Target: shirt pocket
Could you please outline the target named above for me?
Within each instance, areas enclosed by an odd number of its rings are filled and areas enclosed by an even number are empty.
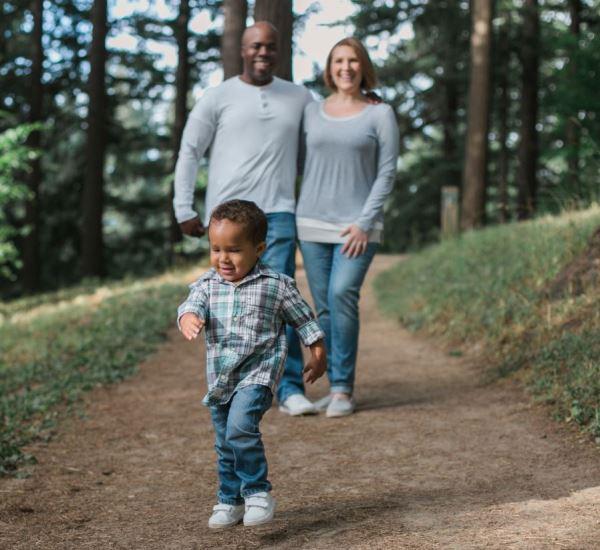
[[[247,296],[244,302],[242,322],[254,332],[257,334],[272,333],[275,325],[276,317],[274,309],[269,300],[263,296]]]

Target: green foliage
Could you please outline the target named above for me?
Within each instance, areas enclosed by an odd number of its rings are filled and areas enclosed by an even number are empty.
[[[528,365],[524,377],[532,391],[546,401],[552,402],[559,416],[572,419],[598,435],[600,431],[600,387],[598,383],[600,371],[600,320],[597,311],[600,289],[591,289],[582,297],[549,301],[544,290],[561,269],[582,252],[590,235],[600,224],[600,208],[554,218],[546,217],[528,223],[510,224],[470,233],[428,248],[380,276],[376,284],[382,308],[412,329],[422,329],[443,337],[454,345],[477,346],[484,350],[485,360],[498,367],[500,373],[510,373]]]
[[[176,304],[185,297],[184,285],[168,284],[157,286],[136,283],[94,305],[92,300],[82,300],[85,305],[72,305],[67,308],[34,311],[27,317],[0,325],[0,416],[3,420],[0,432],[0,474],[11,474],[21,464],[31,459],[22,450],[25,445],[37,439],[47,437],[64,407],[70,408],[80,397],[82,393],[102,385],[118,382],[134,373],[140,361],[154,350],[173,321]]]
[[[35,157],[36,153],[26,146],[27,137],[34,130],[39,129],[39,125],[31,125],[20,126],[6,130],[0,134],[0,278],[4,277],[10,279],[14,278],[16,271],[20,266],[18,251],[14,243],[14,237],[22,232],[13,225],[7,214],[8,208],[17,205],[29,197],[28,187],[16,179],[17,173],[26,171],[29,162]]]

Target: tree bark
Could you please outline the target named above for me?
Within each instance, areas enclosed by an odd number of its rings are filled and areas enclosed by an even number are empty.
[[[509,38],[510,16],[507,12],[506,18],[499,30],[498,39],[498,62],[502,64],[498,76],[498,90],[499,94],[498,103],[498,139],[500,147],[498,162],[498,174],[499,220],[502,224],[508,221],[509,215],[508,178],[510,162],[510,153],[508,145],[508,140],[509,128],[508,124],[509,108],[509,85],[508,76],[510,69],[510,49]]]
[[[224,80],[242,73],[243,66],[241,55],[241,45],[242,35],[246,27],[246,21],[248,9],[247,0],[223,0],[224,24],[224,28],[221,43],[221,53],[224,75]]]
[[[566,124],[566,132],[565,141],[567,149],[567,159],[568,167],[567,180],[570,188],[574,194],[577,194],[577,198],[581,198],[581,192],[579,184],[579,149],[580,135],[577,114],[576,112],[571,114]],[[569,0],[570,26],[570,31],[574,38],[574,42],[571,59],[569,61],[569,72],[572,78],[576,78],[577,69],[576,62],[574,58],[579,46],[579,42],[581,21],[581,0]]]
[[[94,0],[91,16],[93,27],[90,55],[89,99],[87,123],[87,162],[82,204],[83,215],[82,224],[82,271],[84,276],[102,276],[104,271],[103,254],[103,233],[102,229],[103,211],[103,189],[104,179],[103,175],[106,144],[106,103],[105,80],[107,20],[107,0]]]
[[[483,225],[485,204],[487,155],[487,143],[489,120],[490,88],[490,63],[491,41],[492,0],[473,0],[471,44],[471,61],[466,145],[465,150],[465,164],[463,180],[463,189],[461,223],[461,229],[466,230],[475,228]]]
[[[535,211],[536,204],[537,186],[538,139],[536,126],[538,107],[539,36],[539,13],[537,0],[525,0],[523,15],[523,31],[521,51],[522,71],[521,120],[520,142],[518,152],[519,168],[517,177],[519,186],[517,213],[519,219],[526,219],[532,217]]]
[[[267,21],[272,23],[279,31],[278,49],[279,55],[279,62],[276,70],[275,75],[281,78],[291,81],[293,76],[292,73],[292,51],[293,19],[292,0],[256,0],[254,10],[254,21]]]
[[[31,195],[25,206],[25,223],[29,231],[23,242],[23,273],[22,278],[24,289],[28,292],[34,292],[40,288],[40,249],[39,240],[40,230],[39,201],[39,190],[42,177],[40,159],[36,158],[31,162],[28,180]],[[43,27],[43,0],[32,0],[31,7],[33,18],[31,68],[30,91],[30,102],[29,123],[40,123],[43,115],[43,98],[44,92],[42,80],[44,52],[42,43]],[[28,146],[33,149],[39,149],[41,144],[41,134],[39,130],[34,130],[28,138]]]
[[[175,22],[175,33],[178,52],[178,62],[176,72],[176,84],[175,115],[173,131],[173,157],[171,174],[174,172],[187,115],[187,97],[189,90],[189,73],[190,69],[188,44],[189,38],[190,5],[188,0],[181,0],[178,17]],[[175,217],[173,208],[174,186],[174,181],[170,189],[168,209],[170,214],[170,237],[169,264],[173,261],[175,244],[182,240],[182,234]]]

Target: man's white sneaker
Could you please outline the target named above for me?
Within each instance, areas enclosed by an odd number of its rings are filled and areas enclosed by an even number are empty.
[[[318,413],[315,407],[304,395],[298,393],[291,395],[280,404],[279,411],[285,413],[291,416],[297,416],[314,414]]]
[[[334,417],[341,417],[350,415],[354,412],[355,408],[355,403],[351,396],[347,398],[343,397],[334,396],[327,407],[326,412],[326,416],[331,418]]]
[[[258,526],[270,522],[273,518],[276,504],[274,498],[267,492],[260,492],[250,496],[245,499],[245,513],[243,517],[244,526]]]
[[[232,527],[238,524],[243,518],[245,510],[245,505],[232,505],[219,503],[213,507],[213,513],[209,519],[208,523],[208,527],[212,529],[222,529]]]

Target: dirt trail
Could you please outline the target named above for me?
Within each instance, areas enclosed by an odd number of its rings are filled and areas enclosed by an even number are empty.
[[[393,258],[377,257],[364,289],[362,301],[362,331],[356,394],[359,413],[345,419],[319,417],[290,418],[273,409],[264,417],[263,430],[278,509],[274,523],[252,530],[240,526],[224,532],[211,532],[205,526],[215,495],[215,465],[208,411],[199,404],[204,388],[203,351],[173,332],[162,349],[141,366],[140,375],[117,386],[93,392],[87,397],[86,419],[72,418],[48,446],[35,448],[39,463],[30,479],[0,479],[0,548],[141,549],[278,548],[294,549],[507,548],[600,548],[600,451],[547,419],[544,411],[529,407],[526,397],[507,383],[487,385],[481,383],[481,370],[436,348],[433,342],[415,337],[378,313],[371,286],[373,275],[391,265]],[[322,380],[308,393],[313,398],[327,393]],[[307,289],[301,273],[301,288]]]

